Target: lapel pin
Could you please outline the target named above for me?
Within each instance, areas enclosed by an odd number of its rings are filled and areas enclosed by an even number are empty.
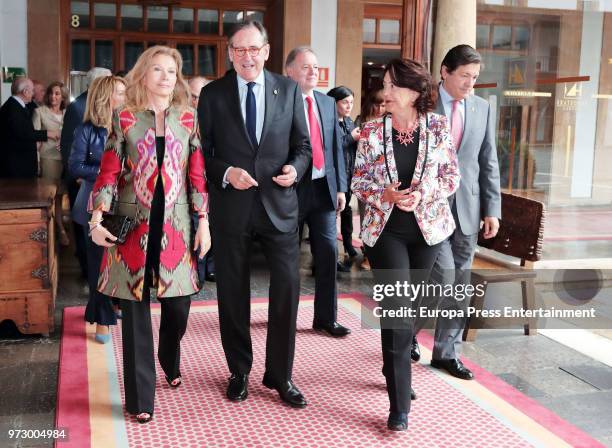
[[[274,89],[273,94],[276,95],[278,94],[278,89]]]

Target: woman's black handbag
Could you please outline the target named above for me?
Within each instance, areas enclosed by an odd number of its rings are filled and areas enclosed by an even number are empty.
[[[114,214],[105,215],[103,225],[111,234],[117,238],[114,242],[116,244],[124,244],[128,233],[134,227],[135,223],[135,219],[127,216]]]

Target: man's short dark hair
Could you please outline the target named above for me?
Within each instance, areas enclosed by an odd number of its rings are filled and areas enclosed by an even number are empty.
[[[441,66],[445,66],[448,72],[451,73],[456,70],[460,66],[474,63],[481,64],[482,62],[482,56],[474,48],[466,44],[462,44],[454,47],[448,51],[442,61]]]
[[[228,36],[228,42],[231,47],[232,43],[232,38],[240,31],[246,28],[253,27],[257,29],[261,34],[263,38],[264,44],[268,44],[268,34],[265,28],[262,23],[256,20],[246,20],[237,23],[232,27],[230,32]]]

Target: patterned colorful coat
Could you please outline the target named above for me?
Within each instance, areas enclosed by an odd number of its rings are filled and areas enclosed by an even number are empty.
[[[124,108],[114,111],[113,124],[102,158],[100,169],[91,197],[93,209],[106,212],[110,209],[114,191],[118,192],[118,214],[135,217],[137,225],[128,233],[125,244],[105,248],[100,270],[98,290],[109,296],[131,300],[142,300],[143,286],[150,211],[158,173],[155,136],[155,114],[151,111],[131,112]],[[181,111],[171,106],[166,112],[165,129],[165,154],[161,170],[165,197],[165,204],[157,297],[171,297],[193,294],[199,289],[196,265],[191,246],[191,211],[202,214],[208,211],[208,196],[196,112],[191,108]]]
[[[418,155],[410,189],[421,192],[421,199],[414,212],[416,220],[427,243],[432,246],[446,239],[455,230],[455,224],[447,198],[458,189],[460,178],[456,155],[445,116],[428,112],[427,117],[429,127],[427,128],[425,115],[420,116],[419,121],[420,130]],[[391,115],[382,118],[366,123],[363,127],[358,147],[351,188],[358,199],[366,204],[365,212],[361,228],[361,238],[366,245],[372,247],[382,232],[395,204],[381,201],[386,186],[393,182],[398,182],[398,175],[393,152]],[[383,119],[386,120],[386,136],[383,145]],[[387,170],[383,151],[387,152],[388,170]],[[424,149],[428,140],[429,144],[428,152]]]

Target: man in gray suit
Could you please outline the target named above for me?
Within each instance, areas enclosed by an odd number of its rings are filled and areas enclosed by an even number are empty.
[[[500,176],[495,141],[495,134],[492,113],[488,102],[472,94],[473,87],[479,75],[481,63],[481,55],[469,45],[459,45],[448,51],[441,65],[441,82],[439,86],[439,96],[436,112],[447,116],[457,153],[461,177],[460,186],[453,198],[449,198],[457,229],[442,245],[434,269],[433,278],[445,284],[452,283],[454,278],[455,284],[468,284],[479,231],[482,224],[485,238],[491,238],[497,235],[501,213]],[[466,380],[473,379],[473,373],[463,365],[459,358],[462,332],[466,318],[445,319],[439,318],[436,325],[431,366],[437,368],[444,369],[454,376]],[[439,305],[441,309],[466,309],[469,304],[469,297],[463,300],[453,297],[441,298]],[[421,358],[416,337],[413,341],[411,356],[416,361]],[[416,323],[415,336],[424,323],[423,319]]]

